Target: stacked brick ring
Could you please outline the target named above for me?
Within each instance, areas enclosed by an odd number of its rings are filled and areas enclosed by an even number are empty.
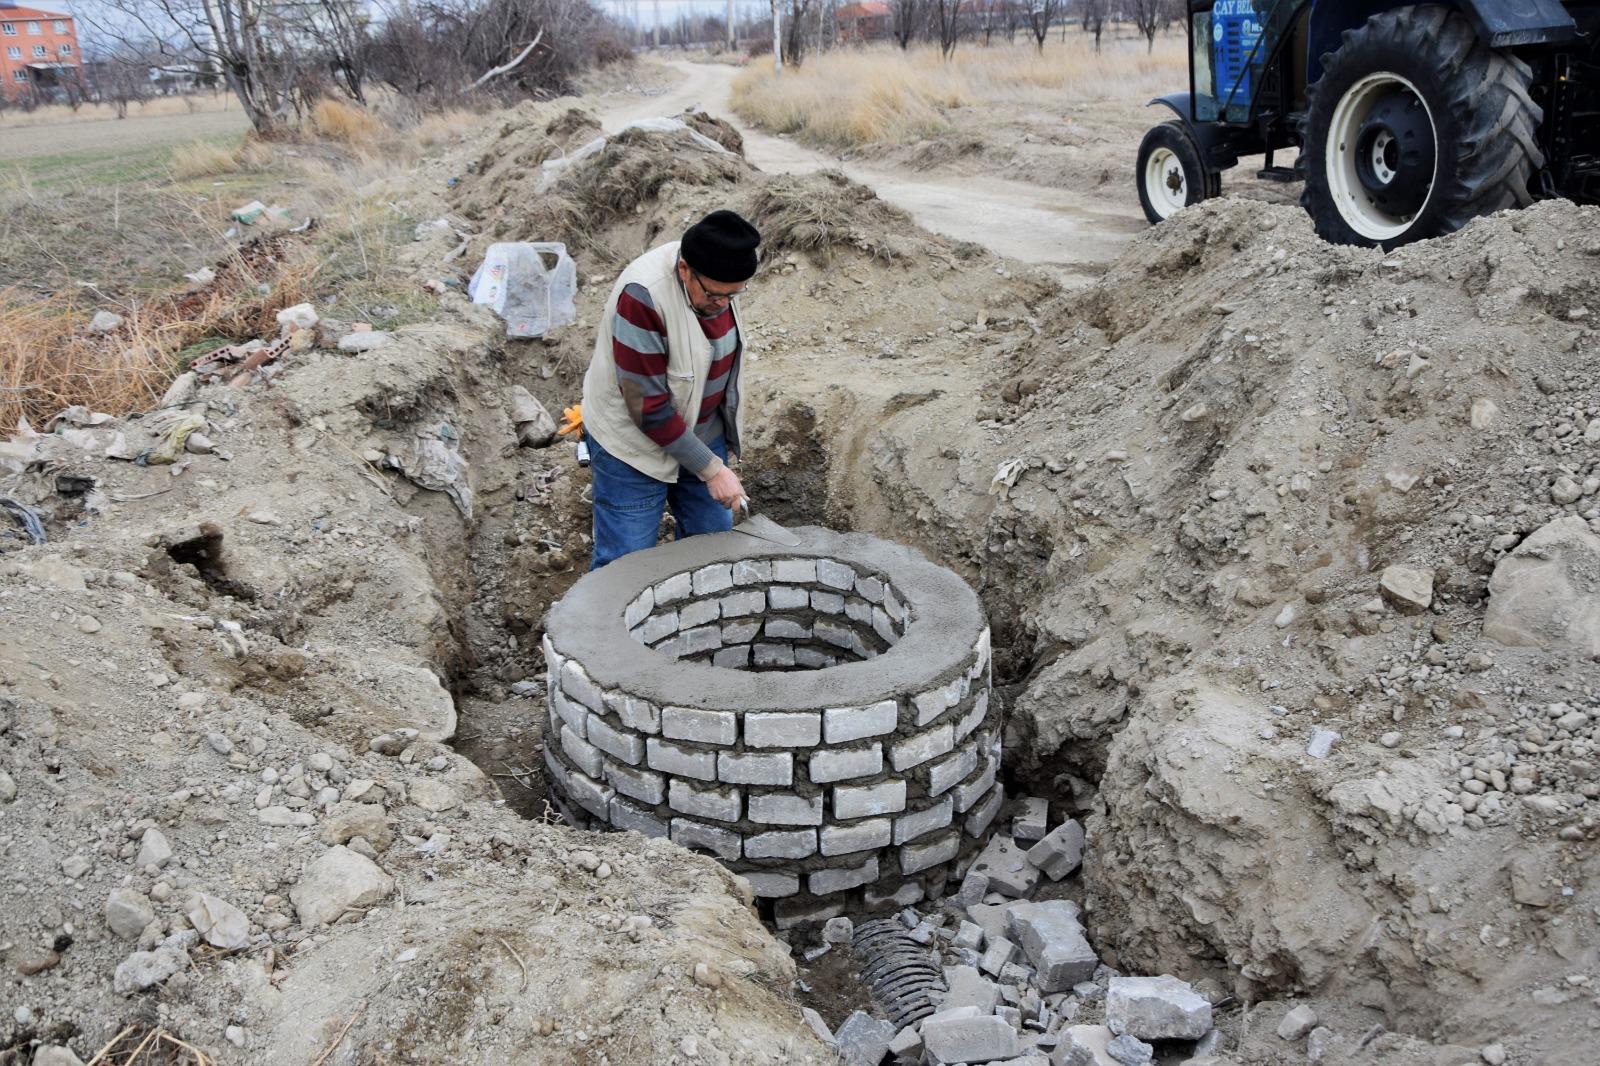
[[[792,548],[733,533],[694,537],[625,557],[577,582],[548,615],[545,642],[550,700],[544,751],[553,798],[574,823],[659,835],[715,856],[749,880],[757,896],[774,901],[774,919],[783,928],[847,912],[908,905],[941,888],[982,843],[1003,801],[998,716],[990,713],[990,637],[980,604],[967,583],[914,551],[876,538],[807,527]]]

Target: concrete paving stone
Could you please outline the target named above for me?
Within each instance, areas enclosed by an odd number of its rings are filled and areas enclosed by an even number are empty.
[[[734,584],[738,586],[751,585],[765,585],[771,582],[772,569],[770,560],[736,560],[732,565],[731,573]]]
[[[900,623],[905,617],[906,610],[896,590],[886,585],[882,607],[893,622]]]
[[[771,858],[802,859],[817,853],[817,831],[813,829],[770,831],[748,835],[744,841],[744,853],[746,858],[755,859]]]
[[[739,858],[742,850],[742,839],[739,833],[721,827],[713,826],[683,818],[672,818],[671,823],[671,839],[676,843],[687,848],[704,850],[725,861],[731,861]]]
[[[692,655],[700,652],[716,650],[722,646],[721,629],[719,625],[712,624],[682,631],[677,639],[681,648],[681,655]]]
[[[601,751],[583,739],[571,728],[563,725],[560,736],[563,751],[578,770],[592,778],[600,778],[603,772],[604,759]]]
[[[1010,934],[1008,910],[1015,905],[1010,903],[994,904],[980,903],[968,906],[966,910],[969,920],[983,928],[986,938],[1008,938]]]
[[[648,837],[667,837],[669,833],[668,823],[651,813],[621,798],[613,798],[609,806],[609,822],[613,828],[624,831],[630,830],[639,832]]]
[[[676,610],[666,610],[651,615],[638,627],[635,633],[636,638],[647,644],[653,644],[676,633],[679,628],[679,616]]]
[[[767,590],[767,598],[771,609],[775,611],[792,610],[802,610],[809,607],[809,589],[784,585],[775,585]]]
[[[835,900],[788,899],[778,901],[774,908],[774,925],[781,931],[804,925],[820,925],[830,918],[844,914],[845,903]]]
[[[944,967],[946,990],[937,1002],[940,1011],[948,1011],[963,1007],[974,1007],[978,1016],[991,1014],[1000,1001],[999,985],[983,976],[975,967],[959,965]]]
[[[732,647],[725,647],[717,651],[713,656],[712,662],[714,666],[727,669],[744,669],[748,667],[751,654],[750,645],[742,644]]]
[[[1017,1032],[1002,1019],[991,1015],[986,1017],[936,1020],[930,1018],[923,1023],[921,1031],[926,1053],[934,1057],[935,1062],[949,1064],[985,1063],[1018,1055],[1021,1047]]]
[[[1123,1066],[1146,1066],[1153,1062],[1153,1046],[1125,1033],[1115,1037],[1107,1044],[1106,1051],[1109,1056]]]
[[[665,779],[661,774],[608,761],[605,766],[605,780],[610,786],[623,795],[653,806],[659,805],[665,798]]]
[[[634,733],[621,731],[611,726],[599,716],[590,714],[587,721],[587,741],[595,747],[630,765],[638,765],[645,756],[644,738]]]
[[[911,812],[894,819],[894,844],[904,844],[950,825],[953,818],[953,810],[950,796],[923,810]]]
[[[549,694],[552,708],[560,719],[574,732],[583,737],[587,729],[587,719],[590,713],[586,708],[570,699],[559,689],[552,689]]]
[[[872,614],[872,604],[860,597],[850,596],[845,599],[844,608],[844,613],[847,618],[854,622],[870,627]]]
[[[879,866],[877,858],[873,857],[860,866],[845,868],[828,868],[814,871],[808,875],[808,888],[811,893],[821,895],[847,890],[876,882],[879,876]]]
[[[653,595],[658,606],[672,603],[689,598],[692,593],[692,578],[690,573],[685,572],[674,575],[654,586]]]
[[[976,950],[981,948],[985,939],[982,927],[971,921],[961,920],[952,940],[952,947]]]
[[[720,616],[725,619],[762,614],[766,609],[766,596],[764,591],[759,589],[730,593],[717,601],[720,611]]]
[[[787,793],[752,793],[747,796],[747,810],[750,820],[763,824],[780,825],[820,826],[824,820],[824,804],[822,795],[808,797]]]
[[[609,819],[609,803],[615,796],[615,789],[581,774],[569,774],[566,781],[567,795],[595,817],[602,820]]]
[[[771,640],[781,641],[788,640],[810,640],[812,635],[811,626],[790,618],[777,617],[766,619],[762,635]]]
[[[810,605],[813,610],[819,613],[831,615],[842,615],[845,611],[845,599],[843,595],[822,590],[813,590],[810,596]]]
[[[615,714],[624,726],[638,732],[654,734],[659,732],[659,709],[648,701],[620,692],[608,692],[604,693],[604,700],[608,709]]]
[[[964,813],[988,793],[994,784],[998,768],[998,761],[979,755],[983,764],[981,772],[976,777],[957,786],[954,794],[956,812]]]
[[[764,871],[747,871],[739,874],[750,883],[754,895],[763,898],[782,898],[797,894],[800,889],[800,881],[798,875],[781,871]]]
[[[603,712],[605,708],[601,691],[590,678],[579,662],[569,659],[563,664],[561,688],[568,697],[592,711]]]
[[[649,738],[646,745],[647,755],[647,764],[651,769],[674,775],[709,781],[716,781],[716,770],[715,753],[685,747],[654,738]]]
[[[884,584],[882,580],[873,576],[861,576],[856,579],[854,591],[866,600],[874,604],[882,604],[884,591]]]
[[[731,783],[779,786],[791,784],[793,779],[793,757],[789,752],[775,753],[741,753],[723,752],[718,755],[718,780]]]
[[[892,745],[890,763],[897,772],[902,772],[950,752],[953,747],[953,733],[950,725],[946,724],[908,738]]]
[[[871,887],[866,888],[863,893],[863,901],[866,907],[873,909],[893,907],[909,907],[925,899],[926,891],[920,880],[901,881],[890,893]]]
[[[960,750],[933,765],[929,771],[928,793],[932,796],[941,795],[974,773],[978,767],[979,757],[978,746],[974,744]]]
[[[1018,809],[1012,820],[1012,837],[1019,842],[1037,842],[1045,837],[1048,827],[1048,800],[1043,797],[1019,797],[1016,801]]]
[[[915,709],[914,724],[921,728],[949,709],[948,693],[944,685],[934,689],[916,694],[913,698]]]
[[[883,765],[882,748],[880,743],[874,743],[867,747],[855,749],[817,750],[810,757],[808,770],[810,781],[820,784],[874,775],[881,772]]]
[[[858,1010],[852,1013],[839,1028],[835,1036],[837,1053],[844,1066],[878,1066],[888,1051],[889,1045],[897,1031],[896,1025],[886,1020],[875,1018],[863,1011]]]
[[[678,611],[679,627],[685,630],[704,625],[721,618],[721,601],[708,598],[685,603]]]
[[[852,819],[897,813],[905,809],[907,798],[907,783],[903,780],[888,780],[872,785],[835,785],[833,796],[833,816],[838,819]]]
[[[628,604],[624,613],[624,623],[630,629],[637,626],[647,618],[655,606],[653,588],[647,588]]]
[[[1033,968],[1018,962],[1011,962],[1002,966],[998,975],[1003,989],[1009,986],[1017,988],[1027,987],[1031,985],[1035,972]]]
[[[816,561],[812,559],[778,559],[773,561],[773,581],[782,583],[811,584],[817,580],[816,569]]]
[[[1129,1034],[1144,1041],[1174,1039],[1197,1040],[1211,1030],[1213,1024],[1212,1005],[1187,983],[1167,974],[1156,977],[1111,977],[1106,997],[1106,1024],[1116,1035]]]
[[[692,588],[695,596],[706,596],[725,591],[733,586],[730,563],[715,563],[695,570],[692,575]]]
[[[757,620],[746,620],[748,621],[730,622],[724,623],[722,627],[722,637],[724,645],[732,645],[747,644],[754,640],[760,632],[761,622]]]
[[[742,793],[738,788],[720,789],[699,789],[680,779],[671,779],[668,785],[668,803],[672,809],[681,813],[727,822],[735,822],[740,819],[742,811]]]
[[[738,731],[737,716],[732,712],[670,706],[662,708],[662,733],[667,739],[684,740],[721,745],[731,745],[736,741]]]
[[[795,662],[793,646],[763,642],[753,645],[753,660],[756,666],[793,666]]]
[[[995,835],[974,861],[970,869],[989,877],[991,891],[1015,898],[1027,898],[1038,883],[1039,870],[1026,861],[1025,852],[1010,838],[1003,835]]]
[[[1049,901],[1015,905],[1009,912],[1010,935],[1021,945],[1037,975],[1037,988],[1044,993],[1060,992],[1092,978],[1098,963],[1097,955],[1087,941],[1079,917],[1079,906],[1069,901]]]
[[[901,868],[902,873],[908,875],[953,859],[959,851],[960,839],[958,834],[951,832],[932,839],[902,846],[899,851]]]
[[[964,823],[964,829],[969,836],[981,838],[986,832],[1003,805],[1004,799],[1004,785],[997,783],[992,789],[967,816]]]
[[[829,856],[846,854],[888,846],[891,842],[892,828],[889,818],[877,818],[842,826],[826,826],[821,831],[821,854]]]
[[[1081,824],[1075,819],[1069,819],[1053,830],[1026,852],[1027,861],[1038,868],[1053,881],[1059,881],[1081,865],[1085,844],[1085,836]]]
[[[744,715],[745,742],[749,747],[813,747],[822,740],[822,715],[817,711],[802,712],[751,712]]]
[[[979,970],[997,977],[1007,964],[1012,962],[1016,954],[1016,945],[1006,937],[994,937],[988,939],[987,945],[980,957]]]
[[[1057,1045],[1050,1059],[1051,1066],[1121,1066],[1106,1050],[1115,1035],[1104,1025],[1076,1025],[1067,1027],[1060,1033]]]
[[[989,703],[989,692],[985,689],[980,689],[974,698],[973,707],[957,721],[955,725],[956,740],[960,741],[970,734],[983,723],[987,716]]]
[[[881,735],[893,732],[898,724],[898,703],[893,700],[886,700],[866,706],[827,709],[824,713],[824,736],[827,743],[834,744]]]
[[[874,608],[872,624],[873,629],[877,635],[887,643],[893,644],[899,639],[899,632],[888,613],[882,608]]]
[[[810,646],[802,646],[794,648],[794,662],[797,667],[813,669],[821,669],[837,664],[836,658]]]
[[[843,591],[853,589],[858,575],[852,566],[830,559],[819,559],[816,563],[817,581],[822,584],[831,588]]]

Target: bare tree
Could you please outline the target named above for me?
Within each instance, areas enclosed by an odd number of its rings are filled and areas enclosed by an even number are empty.
[[[1147,52],[1153,51],[1153,41],[1158,30],[1163,28],[1171,20],[1169,0],[1125,0],[1125,12],[1136,27],[1147,38]]]
[[[1081,27],[1084,32],[1094,34],[1094,47],[1097,52],[1101,50],[1102,37],[1109,12],[1109,0],[1080,0],[1081,5],[1080,9]]]
[[[907,49],[909,42],[915,35],[924,16],[922,8],[922,0],[891,0],[891,29],[892,35],[903,51]]]
[[[1041,54],[1051,25],[1062,9],[1062,0],[1023,0],[1026,4],[1026,16],[1030,31],[1035,41],[1037,49]]]
[[[961,0],[932,0],[936,19],[936,25],[941,54],[947,60],[952,56],[958,42],[961,29]]]
[[[784,62],[796,67],[800,66],[807,49],[806,35],[809,28],[806,21],[814,14],[815,0],[788,0],[788,9],[785,15],[783,58]]]

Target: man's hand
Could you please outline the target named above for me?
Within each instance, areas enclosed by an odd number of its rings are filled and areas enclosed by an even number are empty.
[[[706,485],[713,499],[718,503],[731,510],[736,509],[740,501],[746,496],[738,476],[725,465]]]

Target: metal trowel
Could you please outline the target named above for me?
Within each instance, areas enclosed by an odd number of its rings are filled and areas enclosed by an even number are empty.
[[[756,538],[788,547],[798,546],[801,542],[799,537],[781,525],[764,515],[751,513],[748,497],[740,500],[739,507],[743,510],[745,517],[744,521],[734,527],[734,532],[741,532]]]

